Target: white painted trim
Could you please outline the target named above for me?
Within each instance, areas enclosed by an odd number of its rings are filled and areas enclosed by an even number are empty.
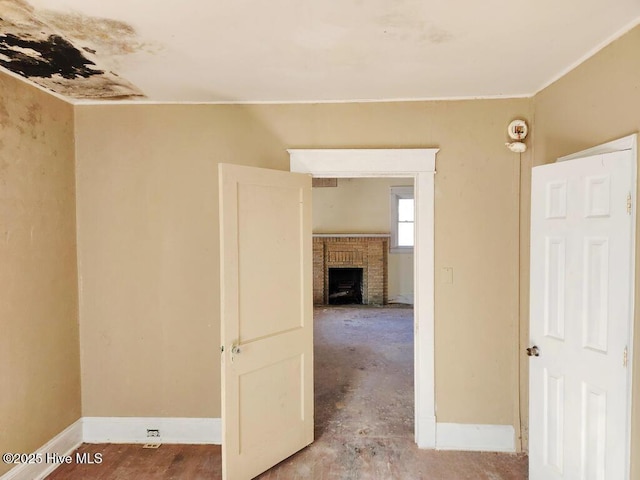
[[[54,437],[44,445],[34,452],[10,452],[13,453],[32,453],[40,456],[32,458],[40,458],[43,462],[31,464],[19,464],[0,477],[0,480],[39,480],[44,478],[60,465],[52,462],[47,462],[47,454],[67,455],[74,451],[82,442],[82,421],[78,420]]]
[[[436,449],[437,427],[435,415],[424,415],[418,416],[417,407],[416,405],[416,413],[415,426],[416,430],[415,435],[417,446],[422,449]]]
[[[211,101],[139,100],[125,99],[121,100],[77,99],[66,99],[71,103],[78,106],[109,105],[229,105],[299,105],[332,104],[389,103],[402,103],[454,101],[490,100],[523,99],[532,98],[533,94],[527,93],[515,93],[513,94],[478,95],[471,95],[432,97],[413,97],[379,98],[339,99],[275,100],[225,100]]]
[[[637,134],[634,134],[600,145],[575,153],[561,157],[560,156],[555,163],[578,159],[609,153],[620,151],[631,150],[635,151],[637,143]]]
[[[440,450],[486,451],[497,452],[515,452],[515,433],[513,425],[486,425],[443,423],[437,423],[436,427],[437,431],[436,448]]]
[[[415,366],[414,370],[416,403],[415,410],[416,419],[426,420],[427,424],[416,422],[416,443],[422,448],[435,448],[435,430],[431,426],[431,422],[435,423],[435,294],[434,278],[435,274],[434,237],[435,233],[434,220],[435,187],[434,182],[435,172],[416,174],[414,184],[416,225],[415,226],[414,271],[414,282],[415,302],[414,307],[415,327]]]
[[[415,360],[414,377],[415,403],[415,441],[420,448],[436,448],[434,345],[434,204],[435,188],[434,184],[436,148],[422,149],[313,149],[307,150],[295,149],[289,150],[291,172],[307,173],[317,177],[344,178],[387,177],[409,177],[414,179],[416,230],[414,261],[414,289],[415,293],[414,316],[415,341],[414,356]]]
[[[414,303],[414,293],[412,292],[413,293],[403,294],[399,294],[388,299],[388,304],[398,304],[413,305]]]
[[[82,423],[83,441],[87,443],[165,443],[188,444],[221,444],[221,418],[174,418],[152,417],[84,417]],[[147,429],[155,429],[160,431],[160,437],[147,437]]]
[[[290,168],[291,172],[308,173],[315,177],[342,178],[381,177],[414,177],[417,173],[426,172],[435,172],[435,158],[439,148],[431,149],[293,149],[289,149],[290,159]]]

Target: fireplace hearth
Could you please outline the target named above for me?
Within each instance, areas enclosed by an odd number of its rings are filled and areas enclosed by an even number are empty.
[[[387,257],[389,236],[385,234],[315,234],[313,240],[313,296],[314,304],[319,305],[351,304],[382,305],[387,303]]]
[[[362,292],[362,284],[363,268],[329,268],[329,286],[328,301],[330,305],[351,304],[362,304],[363,297]]]

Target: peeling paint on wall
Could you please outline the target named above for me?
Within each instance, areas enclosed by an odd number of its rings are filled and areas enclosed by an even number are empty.
[[[136,40],[135,29],[126,23],[113,20],[87,17],[77,14],[62,14],[50,11],[38,12],[23,0],[0,0],[0,66],[59,94],[78,99],[101,98],[99,99],[138,97],[144,96],[140,90],[107,67],[116,56],[133,53],[142,47],[142,43]]]

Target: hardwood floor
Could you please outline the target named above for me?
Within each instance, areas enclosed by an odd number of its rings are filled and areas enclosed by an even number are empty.
[[[371,308],[332,307],[315,309],[315,442],[258,477],[262,480],[420,480],[522,480],[527,478],[528,463],[526,455],[471,452],[432,451],[418,449],[413,440],[413,310],[405,308]],[[65,464],[49,476],[48,480],[122,480],[126,479],[155,480],[216,480],[221,479],[221,450],[219,446],[201,445],[163,445],[157,450],[143,449],[141,445],[83,445],[79,452],[91,454],[101,453],[103,461],[98,465]]]
[[[151,480],[199,480],[221,479],[221,448],[217,445],[162,445],[156,449],[148,449],[139,444],[84,444],[73,454],[74,462],[61,466],[48,476],[46,480]],[[76,453],[87,454],[85,458],[96,460],[101,458],[101,463],[83,464],[76,462]]]

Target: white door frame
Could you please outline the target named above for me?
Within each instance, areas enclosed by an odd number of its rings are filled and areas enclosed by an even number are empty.
[[[414,315],[414,345],[415,441],[420,448],[436,448],[434,344],[434,185],[436,148],[423,149],[289,149],[290,159],[290,168],[292,172],[307,173],[319,178],[352,178],[405,177],[414,179],[414,186],[416,221],[414,259],[414,288],[415,292]]]

